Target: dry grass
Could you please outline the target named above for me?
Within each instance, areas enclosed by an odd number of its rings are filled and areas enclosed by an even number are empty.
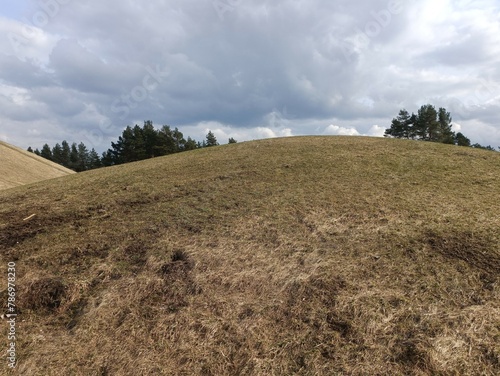
[[[495,375],[500,373],[500,200],[500,154],[437,144],[380,139],[340,137],[302,137],[251,142],[207,149],[69,176],[65,178],[0,192],[0,251],[2,265],[17,261],[20,314],[17,373],[27,375]],[[34,213],[38,215],[28,221],[21,220]]]
[[[0,141],[0,190],[6,189],[26,184],[28,184],[44,180],[64,176],[70,174],[74,174],[74,171],[68,169],[55,163],[51,162],[32,153],[27,152],[21,149]]]

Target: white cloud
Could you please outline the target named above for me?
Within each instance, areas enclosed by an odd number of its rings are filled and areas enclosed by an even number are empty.
[[[376,125],[373,125],[369,130],[367,134],[369,136],[379,137],[383,137],[386,129],[387,128]]]
[[[335,125],[330,125],[324,130],[323,134],[326,135],[349,135],[351,136],[356,135],[360,135],[360,134],[355,128],[351,127],[348,128]]]
[[[50,53],[61,37],[51,34],[40,28],[32,24],[0,17],[0,32],[5,36],[1,40],[0,45],[4,51],[22,61],[35,61],[45,66],[48,62]]]
[[[293,136],[292,130],[289,128],[276,129],[272,129],[268,127],[258,127],[249,132],[255,134],[256,138],[269,138],[284,137],[288,137]]]
[[[357,136],[364,136],[383,137],[386,128],[377,125],[373,125],[366,133],[361,133],[354,127],[345,127],[334,125],[329,125],[323,132],[324,135],[334,135]]]
[[[462,126],[460,124],[456,123],[452,123],[452,130],[457,133],[460,132],[461,132]]]

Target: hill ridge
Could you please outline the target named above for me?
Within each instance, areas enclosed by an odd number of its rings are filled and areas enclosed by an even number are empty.
[[[72,174],[75,172],[60,165],[10,144],[0,141],[0,190],[44,180]]]

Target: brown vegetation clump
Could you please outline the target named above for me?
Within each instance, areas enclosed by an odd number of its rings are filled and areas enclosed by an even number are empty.
[[[500,201],[500,156],[496,153],[429,143],[385,139],[338,137],[301,137],[244,143],[205,149],[85,173],[0,192],[0,258],[3,265],[15,260],[19,301],[18,374],[33,375],[481,375],[500,374]],[[5,305],[7,292],[2,290],[0,296]]]
[[[20,293],[18,301],[19,309],[23,310],[28,309],[37,312],[49,312],[58,308],[64,298],[65,292],[65,288],[60,278],[54,277],[45,277],[43,278],[31,280],[23,289]]]

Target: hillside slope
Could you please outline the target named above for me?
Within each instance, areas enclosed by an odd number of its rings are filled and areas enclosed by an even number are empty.
[[[6,189],[26,184],[63,176],[74,173],[75,172],[43,158],[1,141],[0,142],[0,190]]]
[[[357,137],[298,137],[259,141],[202,149],[137,163],[96,170],[0,192],[0,256],[2,268],[12,261],[16,262],[18,317],[18,373],[25,375],[456,375],[493,375],[500,374],[500,154],[467,148],[421,142]],[[8,299],[6,289],[0,295],[4,307]],[[5,320],[1,331],[8,332]]]

